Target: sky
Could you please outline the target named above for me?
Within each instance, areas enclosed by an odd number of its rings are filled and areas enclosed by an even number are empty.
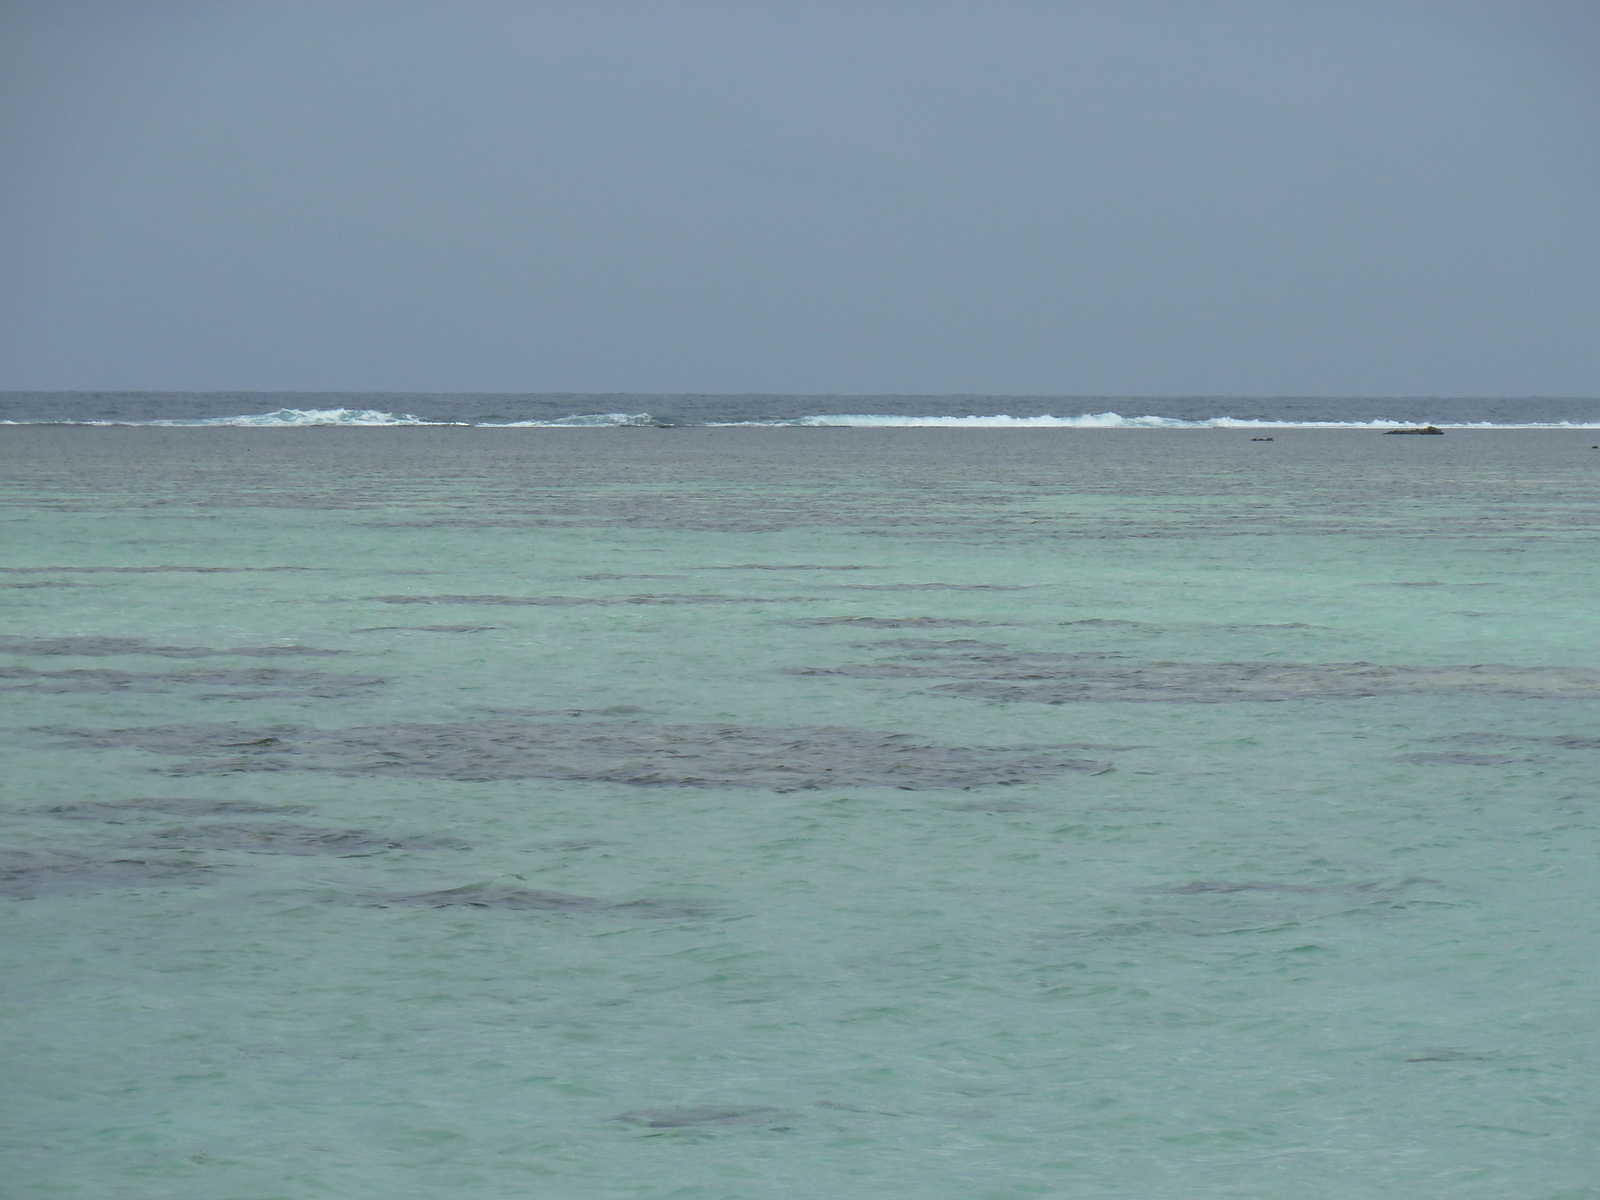
[[[847,0],[0,0],[0,389],[1123,395],[1600,396],[1600,5],[1591,0]]]

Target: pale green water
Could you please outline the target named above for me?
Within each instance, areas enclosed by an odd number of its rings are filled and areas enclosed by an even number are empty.
[[[1596,829],[1600,756],[1599,456],[1588,433],[1462,433],[1427,439],[1292,430],[1266,445],[1229,431],[53,429],[9,429],[0,686],[7,688],[5,947],[9,1196],[165,1200],[1010,1197],[1556,1199],[1600,1196]]]

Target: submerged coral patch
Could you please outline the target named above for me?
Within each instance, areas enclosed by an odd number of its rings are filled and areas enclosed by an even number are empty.
[[[219,656],[270,657],[338,655],[345,652],[298,645],[239,647],[221,649],[159,645],[137,638],[87,636],[46,638],[34,638],[0,635],[0,653],[34,656],[71,656],[98,657],[118,655],[148,655],[177,658],[191,658]]]
[[[329,698],[351,696],[386,683],[385,679],[335,675],[326,673],[263,668],[236,670],[223,669],[185,672],[135,672],[98,669],[83,669],[48,672],[18,667],[0,668],[0,691],[64,694],[166,693],[192,688],[215,689],[257,689],[246,693],[221,693],[225,698],[252,698],[259,695]]]
[[[50,566],[28,567],[0,567],[0,572],[15,574],[46,573],[103,573],[126,574],[177,573],[203,573],[282,572],[327,570],[323,568],[295,566],[239,567],[173,565],[118,567],[106,566]]]
[[[354,633],[360,633],[390,631],[405,631],[451,633],[474,633],[492,631],[499,627],[485,625],[463,624],[454,625],[442,624],[440,625],[398,626],[370,627],[353,630]]]
[[[766,789],[783,792],[823,788],[881,786],[912,790],[963,788],[1032,782],[1070,771],[1100,771],[1108,764],[1063,753],[1083,746],[947,746],[902,733],[847,728],[720,725],[653,726],[617,723],[534,723],[511,721],[469,721],[433,724],[402,724],[329,730],[282,727],[249,732],[221,724],[98,731],[64,731],[72,742],[87,747],[130,747],[189,759],[167,770],[173,775],[204,775],[286,770],[316,770],[343,774],[469,780],[544,778],[652,786]]]
[[[657,1129],[754,1124],[767,1124],[780,1118],[780,1110],[766,1106],[740,1107],[694,1106],[635,1110],[618,1114],[611,1119],[632,1125]]]
[[[436,839],[393,839],[359,830],[326,829],[292,824],[214,824],[160,832],[150,835],[152,841],[161,846],[192,850],[222,850],[274,854],[361,857],[396,849],[461,849],[459,845]]]
[[[962,651],[966,652],[987,651],[1005,651],[1009,648],[1003,643],[986,642],[974,639],[958,639],[942,640],[930,638],[893,638],[871,643],[857,643],[857,649],[899,649],[915,651]]]
[[[832,590],[874,591],[891,592],[930,591],[1012,591],[1025,590],[1028,585],[923,583],[882,583],[880,584],[847,584],[825,585]]]
[[[356,898],[355,902],[376,907],[407,906],[435,908],[469,908],[571,914],[607,914],[658,919],[676,919],[706,915],[709,905],[692,901],[649,900],[617,902],[530,888],[484,884],[472,884],[444,890]]]
[[[1563,749],[1587,750],[1600,748],[1600,738],[1582,735],[1521,735],[1496,732],[1470,732],[1427,739],[1432,742],[1471,745],[1540,745]]]
[[[63,853],[18,851],[0,851],[0,897],[15,899],[33,899],[49,895],[79,895],[106,891],[195,884],[207,881],[219,868],[178,860],[163,860],[131,855],[108,859]]]
[[[1390,761],[1405,762],[1422,765],[1502,766],[1538,762],[1536,758],[1462,752],[1412,752],[1391,756]]]
[[[856,616],[837,616],[833,617],[798,619],[787,623],[795,626],[810,627],[841,626],[855,628],[933,628],[986,627],[1004,623],[970,619],[930,617],[911,617],[887,618]]]
[[[198,798],[155,797],[113,801],[93,801],[57,806],[36,811],[55,817],[77,820],[94,820],[114,824],[162,818],[255,815],[290,815],[311,812],[310,806],[266,804],[248,801],[233,801]]]
[[[1308,664],[1273,662],[1154,662],[1111,654],[1043,652],[962,652],[913,653],[875,662],[792,669],[792,673],[887,679],[949,680],[934,685],[933,692],[995,701],[1058,704],[1092,702],[1164,702],[1209,703],[1382,696],[1476,694],[1536,698],[1600,698],[1600,671],[1583,668],[1499,665],[1391,666],[1363,662]]]
[[[439,604],[556,607],[591,606],[761,603],[785,603],[809,601],[815,597],[759,597],[700,594],[648,594],[624,597],[520,596],[490,595],[391,595],[366,597],[367,600],[390,604]]]

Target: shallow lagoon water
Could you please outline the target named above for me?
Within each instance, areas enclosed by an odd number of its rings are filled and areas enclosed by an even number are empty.
[[[9,429],[0,685],[6,699],[8,853],[0,863],[8,1015],[10,1184],[20,1196],[174,1200],[607,1198],[1438,1197],[1563,1200],[1600,1195],[1595,851],[1600,685],[1593,432],[1463,432],[1420,440],[1363,432],[1202,430],[22,428]]]

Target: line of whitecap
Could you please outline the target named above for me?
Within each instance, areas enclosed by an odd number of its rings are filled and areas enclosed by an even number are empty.
[[[988,415],[950,416],[912,416],[881,414],[823,414],[796,418],[704,423],[709,427],[1029,429],[1315,429],[1382,430],[1415,426],[1418,422],[1384,419],[1364,421],[1300,421],[1222,416],[1193,420],[1148,415],[1131,417],[1109,412],[1071,417]],[[95,426],[279,428],[306,427],[390,427],[407,426],[503,428],[615,428],[671,425],[647,413],[611,413],[575,414],[558,419],[497,422],[433,421],[411,414],[338,408],[309,410],[282,409],[267,413],[196,419],[0,421],[0,425],[78,425]],[[1596,430],[1600,423],[1562,421],[1517,423],[1473,422],[1434,422],[1442,430]]]

